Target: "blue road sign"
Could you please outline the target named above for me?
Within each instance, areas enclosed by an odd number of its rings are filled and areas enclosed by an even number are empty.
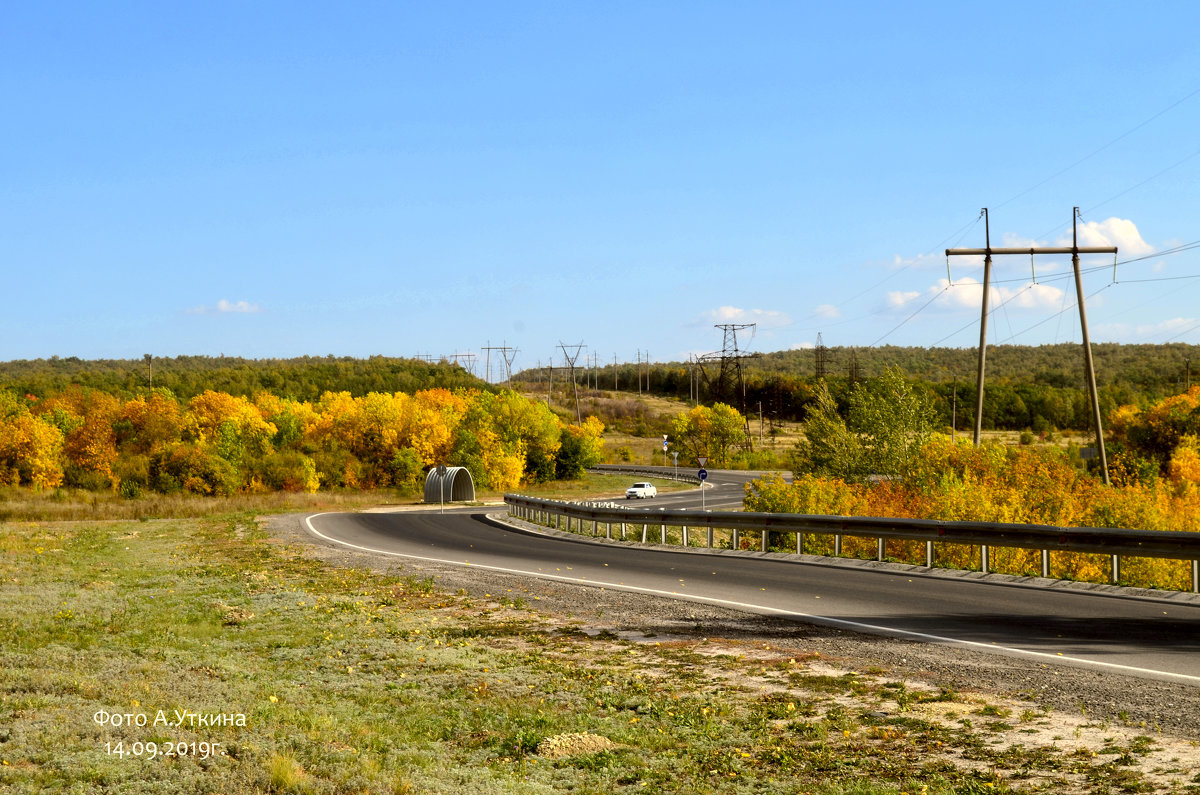
[[[702,468],[698,472],[698,476],[701,481],[707,480],[708,475],[707,470]]]

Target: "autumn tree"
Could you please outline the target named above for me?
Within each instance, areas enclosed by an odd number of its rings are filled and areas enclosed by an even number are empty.
[[[167,389],[155,389],[146,395],[140,395],[123,403],[115,425],[119,450],[124,454],[148,454],[181,440],[183,424],[182,410],[174,395]]]
[[[10,485],[29,485],[35,490],[57,487],[63,483],[62,453],[64,437],[60,429],[27,411],[21,411],[0,420],[0,482]]]
[[[701,405],[675,416],[672,421],[670,437],[674,443],[692,453],[693,457],[708,457],[707,467],[722,468],[729,466],[733,450],[747,441],[744,418],[735,408],[723,403],[717,403],[711,407]]]
[[[551,480],[555,477],[555,461],[561,444],[562,424],[545,403],[524,397],[514,392],[505,390],[499,393],[492,402],[492,414],[496,431],[505,449],[523,460],[524,477],[531,482],[541,482]]]
[[[582,477],[588,468],[600,462],[602,456],[604,424],[597,418],[589,415],[582,423],[567,425],[561,437],[561,445],[556,460],[556,476],[560,479],[577,479]]]
[[[1109,428],[1113,441],[1113,455],[1119,475],[1147,483],[1155,475],[1166,476],[1177,482],[1177,476],[1170,471],[1179,446],[1187,447],[1185,440],[1200,435],[1200,385],[1183,393],[1168,397],[1144,410],[1132,405],[1120,406],[1109,414]],[[1177,463],[1175,467],[1177,472],[1181,465]]]
[[[37,410],[45,419],[58,427],[64,437],[63,451],[66,458],[66,480],[69,485],[96,488],[117,485],[112,468],[118,457],[116,432],[113,426],[120,414],[120,404],[114,397],[97,390],[73,388],[40,402]]]

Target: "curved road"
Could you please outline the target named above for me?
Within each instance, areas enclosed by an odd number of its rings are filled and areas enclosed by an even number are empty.
[[[1089,667],[1200,686],[1200,604],[1064,589],[1049,589],[973,579],[707,553],[642,549],[547,535],[502,524],[477,509],[398,513],[318,514],[305,519],[310,532],[328,542],[380,554],[484,568],[599,587],[657,593],[669,598],[701,601],[758,613],[913,639],[956,644],[1029,658],[1031,664],[1064,664]],[[695,489],[657,499],[677,507],[697,493]],[[721,484],[705,494],[718,495],[735,489]]]

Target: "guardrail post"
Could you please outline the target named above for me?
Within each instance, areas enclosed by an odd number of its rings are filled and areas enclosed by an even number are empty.
[[[763,551],[770,549],[770,532],[794,533],[796,554],[804,555],[807,531],[814,529],[820,536],[833,535],[832,556],[846,556],[844,537],[877,538],[876,559],[887,560],[887,542],[894,537],[915,537],[925,542],[925,565],[931,568],[936,564],[935,542],[979,546],[979,567],[985,575],[992,572],[991,545],[994,531],[1006,533],[1000,544],[1039,552],[1041,576],[1048,579],[1052,575],[1052,553],[1056,550],[1084,554],[1104,554],[1110,558],[1110,581],[1118,585],[1123,581],[1122,558],[1134,555],[1184,561],[1189,565],[1190,592],[1200,594],[1200,546],[1194,533],[1177,534],[1160,531],[1124,531],[1119,538],[1094,528],[1045,527],[989,522],[958,522],[936,523],[936,528],[896,519],[897,529],[891,531],[877,521],[861,522],[855,518],[813,516],[789,518],[776,515],[757,525]],[[606,538],[615,537],[614,522],[619,523],[622,541],[637,541],[636,526],[642,524],[641,542],[647,544],[650,511],[621,511],[611,505],[588,510],[573,502],[506,495],[507,515],[536,522],[542,526],[582,534],[585,520],[591,519],[591,536],[598,537],[600,520],[606,524]],[[707,546],[716,548],[716,531],[711,510],[701,513],[682,511],[667,516],[665,508],[658,508],[661,542],[669,542],[668,525],[681,527],[681,544],[691,547],[692,528],[705,526]],[[733,549],[742,547],[741,529],[755,529],[726,527]]]

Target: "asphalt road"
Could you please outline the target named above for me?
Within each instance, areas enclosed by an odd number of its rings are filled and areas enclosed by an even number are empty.
[[[328,542],[383,555],[416,558],[608,588],[646,592],[862,631],[964,646],[1027,658],[1031,665],[1075,665],[1200,686],[1200,603],[1157,599],[942,576],[730,555],[632,548],[544,534],[500,524],[478,508],[468,510],[314,515],[306,520],[310,532]],[[699,493],[694,489],[674,497],[663,496],[648,502],[682,508]],[[734,486],[719,485],[704,495],[732,493]]]

